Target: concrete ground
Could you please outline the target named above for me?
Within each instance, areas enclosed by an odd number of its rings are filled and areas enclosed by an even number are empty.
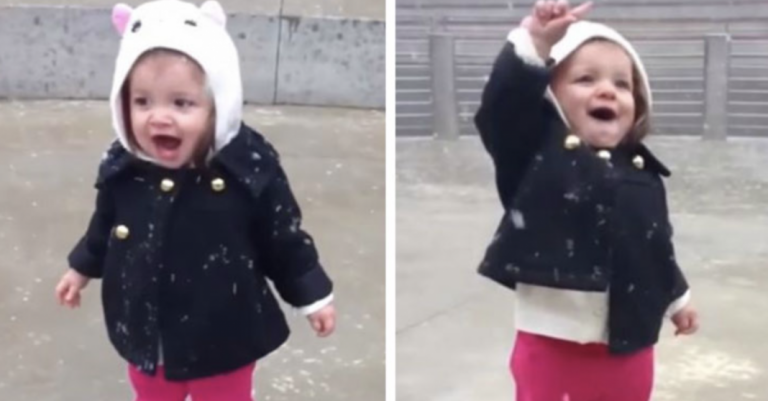
[[[513,294],[474,273],[502,212],[496,196],[491,165],[478,140],[469,137],[456,142],[404,139],[397,142],[397,401],[501,401],[514,400],[514,385],[506,367],[514,338]],[[768,270],[768,140],[742,139],[725,143],[703,142],[695,138],[663,138],[651,139],[650,144],[675,173],[668,183],[678,258],[692,286],[693,301],[701,316],[701,331],[693,337],[674,338],[668,322],[657,350],[658,361],[654,401],[768,400],[768,346],[764,345],[768,327]]]
[[[67,267],[66,255],[86,227],[94,199],[93,183],[98,161],[106,145],[113,139],[106,102],[27,102],[23,103],[0,103],[0,139],[0,290],[0,400],[69,401],[111,401],[132,399],[132,393],[126,381],[125,365],[108,344],[99,299],[99,281],[95,281],[85,290],[83,307],[73,311],[59,306],[54,298],[54,286]],[[294,334],[287,345],[260,362],[255,375],[257,399],[267,401],[306,400],[384,400],[385,384],[384,330],[385,326],[384,112],[376,111],[281,107],[246,108],[245,120],[261,131],[277,146],[305,216],[306,228],[315,236],[323,262],[336,284],[338,330],[330,339],[317,339],[304,318],[288,312]]]
[[[228,14],[240,12],[273,15],[279,14],[281,9],[284,15],[299,16],[333,16],[353,18],[367,18],[385,20],[386,0],[261,0],[257,1],[249,0],[218,0]],[[63,0],[0,0],[0,6],[54,6],[75,5],[83,7],[94,7],[111,9],[118,1],[114,0],[78,0],[74,2]],[[121,1],[134,7],[148,0],[123,0]],[[202,4],[204,0],[187,0],[197,4]]]

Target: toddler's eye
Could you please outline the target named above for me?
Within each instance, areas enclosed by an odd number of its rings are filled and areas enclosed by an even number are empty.
[[[630,83],[628,81],[624,80],[620,80],[616,82],[616,86],[623,89],[630,89],[631,87]]]
[[[593,76],[585,75],[577,78],[576,81],[578,83],[590,83],[594,81],[595,80],[591,77]]]
[[[145,106],[148,104],[148,100],[146,98],[142,97],[136,97],[138,98],[134,98],[133,103],[134,105],[141,106]]]
[[[193,102],[189,101],[185,99],[176,99],[174,102],[175,106],[181,108],[185,108],[193,105]]]

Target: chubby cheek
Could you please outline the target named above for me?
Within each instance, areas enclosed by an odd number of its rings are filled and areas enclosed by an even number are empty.
[[[586,106],[571,104],[571,105],[564,107],[564,112],[569,121],[571,128],[577,131],[582,131],[589,128],[590,120],[586,114],[585,110]]]
[[[148,145],[149,140],[147,131],[146,127],[146,123],[147,119],[144,113],[138,112],[130,112],[130,133],[143,149]]]
[[[144,131],[144,120],[140,114],[141,113],[137,113],[133,112],[135,113],[131,113],[130,119],[131,129],[133,130],[134,134],[138,132],[139,131]]]
[[[214,132],[214,128],[212,124],[210,124],[209,119],[202,116],[198,116],[186,120],[184,126],[185,135],[189,140],[184,142],[190,151],[198,149],[202,146],[209,146],[209,144],[204,144],[201,142],[213,140],[211,138]]]
[[[209,130],[209,125],[207,121],[208,120],[201,116],[195,116],[187,119],[184,124],[185,130],[189,136],[195,138],[193,139],[198,139],[204,136]]]
[[[621,124],[624,129],[628,131],[632,128],[635,122],[635,114],[636,112],[634,100],[631,96],[629,98],[622,101],[622,119]]]
[[[561,91],[559,96],[556,91],[555,95],[563,110],[567,118],[572,125],[580,125],[584,123],[586,118],[585,119],[584,111],[586,108],[587,96],[579,91],[576,87],[566,91]]]

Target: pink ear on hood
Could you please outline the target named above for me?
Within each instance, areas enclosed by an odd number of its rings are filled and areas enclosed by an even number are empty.
[[[222,27],[226,27],[226,22],[227,18],[225,13],[222,7],[218,1],[213,0],[209,0],[202,4],[200,8],[203,14],[207,16],[215,22],[222,26]]]
[[[114,26],[118,33],[122,36],[129,21],[133,10],[132,7],[123,3],[118,3],[113,7],[112,14],[112,22]]]

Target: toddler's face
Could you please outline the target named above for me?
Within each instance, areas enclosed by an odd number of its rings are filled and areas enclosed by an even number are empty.
[[[628,134],[635,122],[635,103],[633,93],[633,71],[631,59],[619,45],[606,41],[594,41],[586,43],[568,57],[557,69],[551,85],[554,94],[561,106],[566,117],[575,133],[592,146],[604,148],[614,148]]]
[[[210,147],[213,136],[215,118],[213,102],[205,87],[205,74],[197,64],[185,56],[178,54],[159,52],[143,57],[135,66],[129,78],[128,93],[130,130],[138,146],[147,154],[167,168],[177,168],[190,164],[206,148]]]

